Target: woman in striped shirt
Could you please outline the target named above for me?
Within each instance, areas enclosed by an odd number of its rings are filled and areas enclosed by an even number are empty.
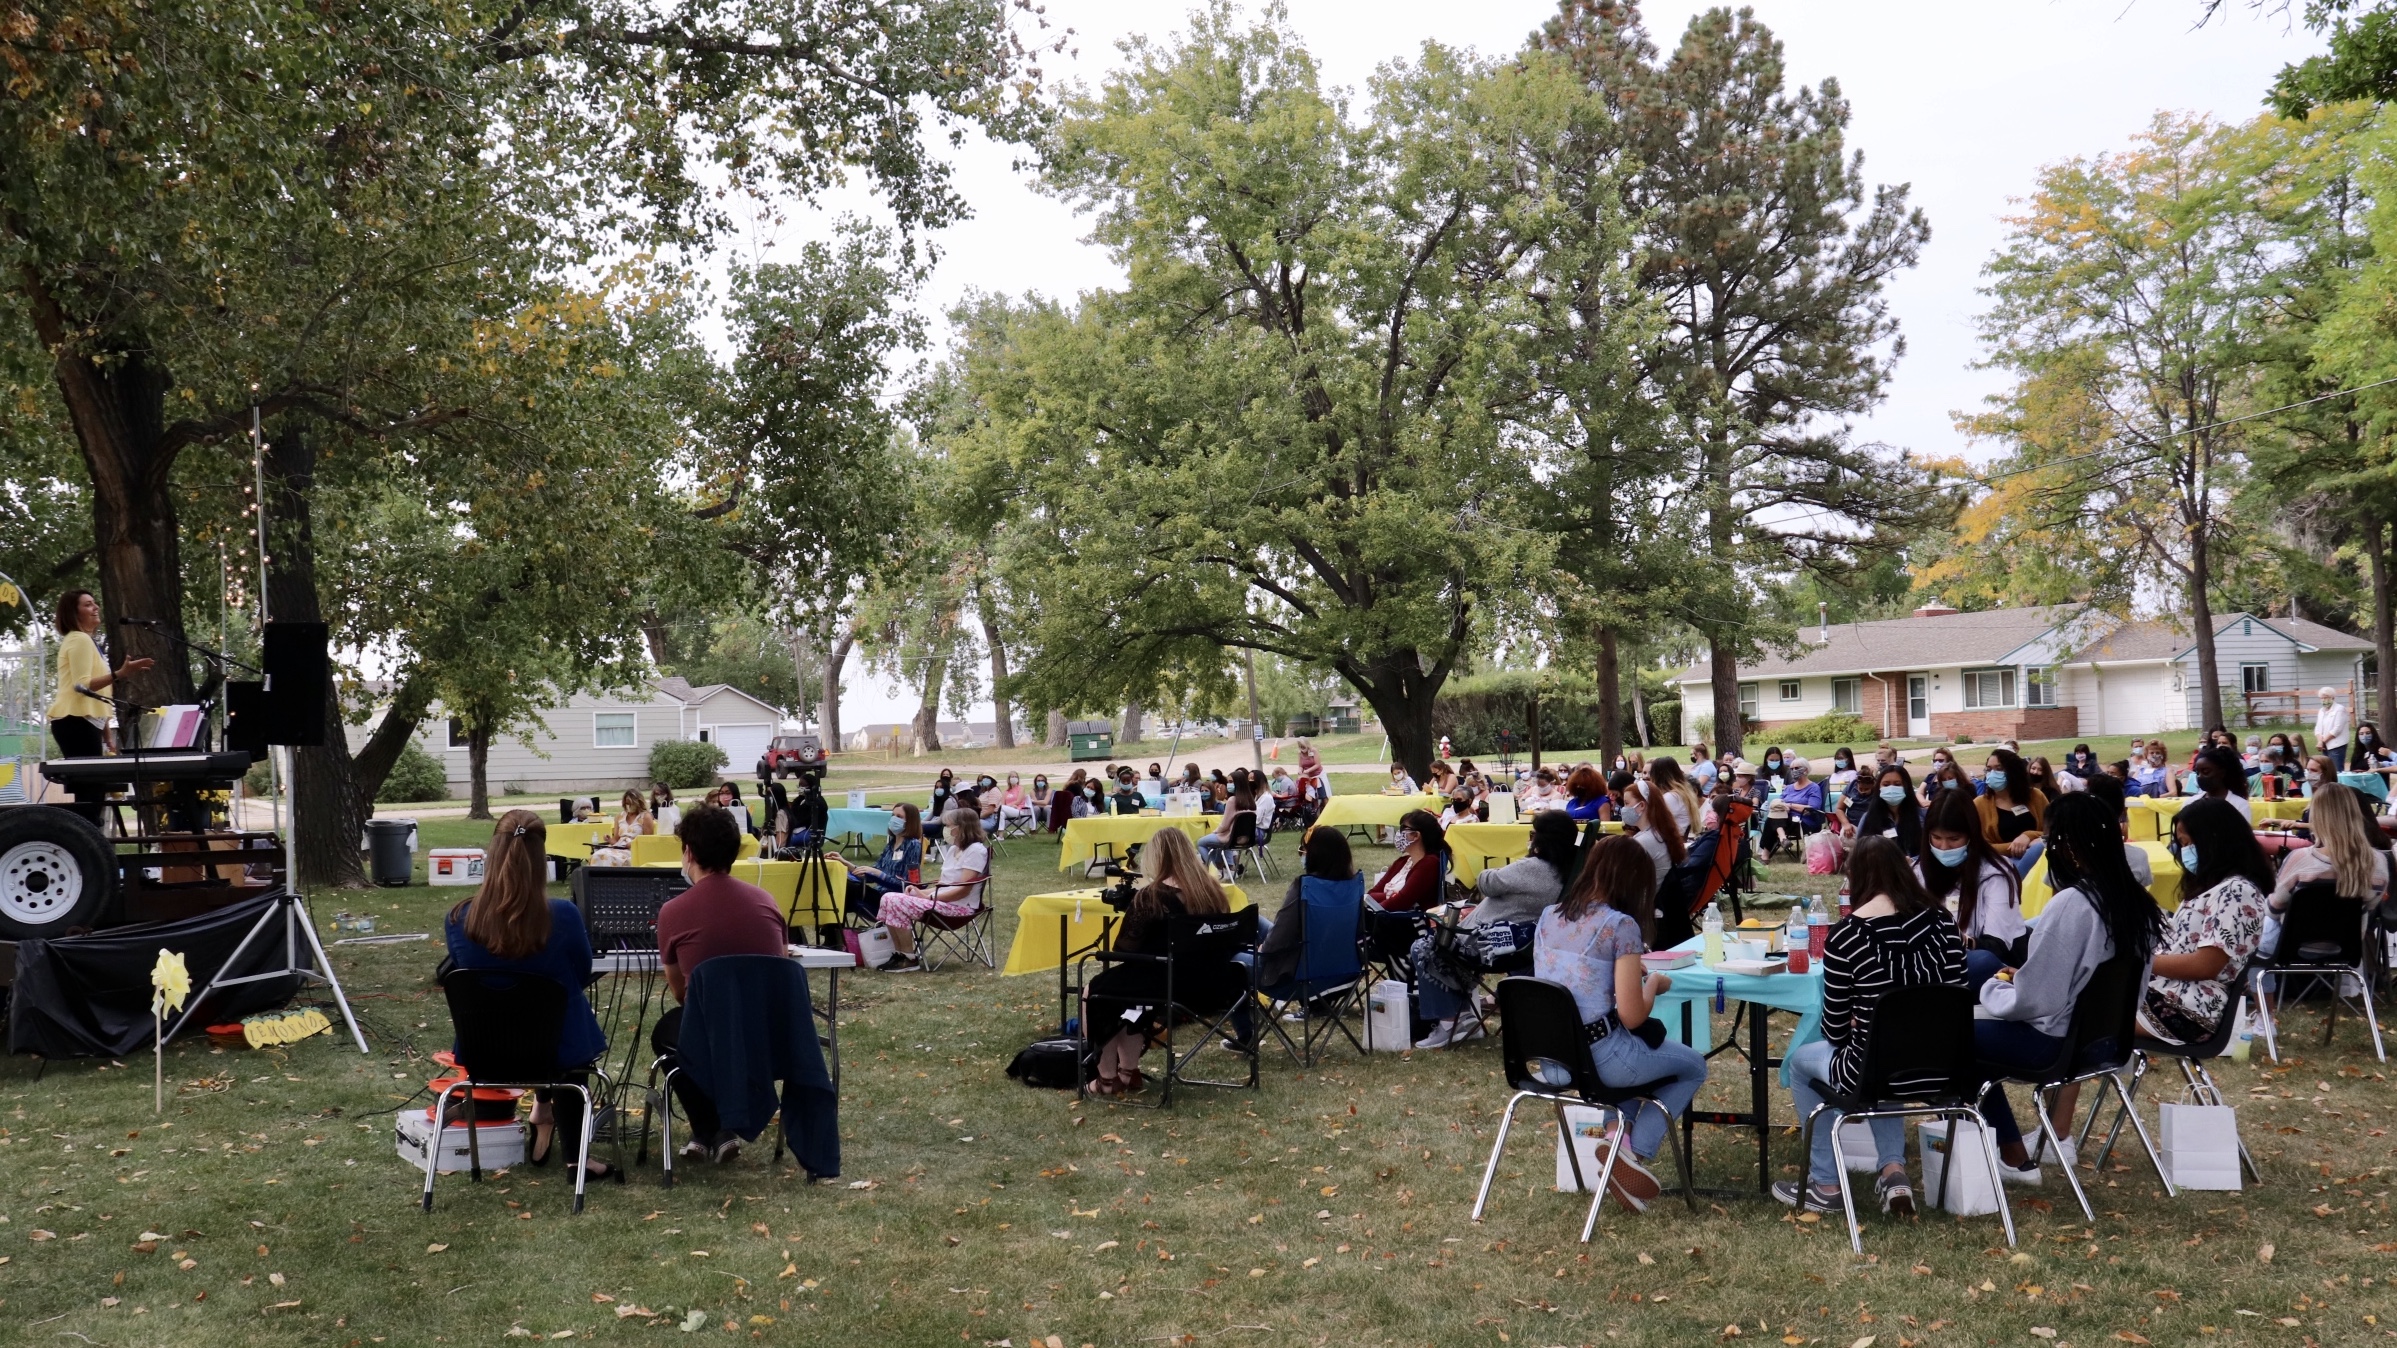
[[[1824,949],[1822,1038],[1791,1051],[1793,1098],[1801,1120],[1825,1102],[1811,1086],[1820,1081],[1845,1094],[1860,1088],[1872,1010],[1883,995],[1896,988],[1929,985],[1964,987],[1966,976],[1965,950],[1957,928],[1943,906],[1931,900],[1899,845],[1883,836],[1865,836],[1858,841],[1848,863],[1849,893],[1862,901],[1830,934]],[[1832,1136],[1841,1115],[1827,1108],[1814,1127],[1807,1180],[1777,1181],[1773,1191],[1779,1200],[1808,1212],[1830,1212],[1841,1207]],[[1879,1167],[1876,1189],[1882,1211],[1910,1217],[1916,1209],[1905,1166],[1905,1133],[1903,1119],[1870,1120]]]

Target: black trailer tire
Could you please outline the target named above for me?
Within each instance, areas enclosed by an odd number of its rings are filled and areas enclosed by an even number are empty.
[[[31,805],[0,809],[0,939],[52,938],[65,935],[71,928],[95,926],[108,908],[118,880],[112,847],[97,827],[77,813],[55,806]]]

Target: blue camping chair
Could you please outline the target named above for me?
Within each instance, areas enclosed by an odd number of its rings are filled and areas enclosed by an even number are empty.
[[[1267,1023],[1299,1066],[1312,1067],[1319,1047],[1331,1044],[1335,1033],[1344,1035],[1361,1054],[1366,1051],[1350,1023],[1367,990],[1361,928],[1365,883],[1361,874],[1340,882],[1313,876],[1301,877],[1303,940],[1298,968],[1288,980],[1260,990],[1267,1002]],[[1306,1008],[1300,1039],[1295,1043],[1283,1026],[1282,1014],[1296,1005]]]

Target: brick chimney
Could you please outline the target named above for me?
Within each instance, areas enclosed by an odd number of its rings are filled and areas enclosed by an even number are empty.
[[[1912,616],[1916,618],[1929,618],[1956,614],[1958,610],[1943,603],[1934,597],[1929,602],[1913,611]]]

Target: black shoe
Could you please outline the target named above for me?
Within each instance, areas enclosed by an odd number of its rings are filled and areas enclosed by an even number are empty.
[[[534,1130],[537,1141],[535,1148],[527,1152],[527,1159],[534,1167],[548,1167],[556,1151],[554,1144],[556,1133],[554,1125],[546,1124],[534,1124]],[[547,1134],[546,1139],[542,1138],[545,1129]]]
[[[591,1162],[599,1168],[595,1170],[586,1168],[586,1184],[611,1182],[621,1185],[627,1182],[624,1170],[603,1162]]]

